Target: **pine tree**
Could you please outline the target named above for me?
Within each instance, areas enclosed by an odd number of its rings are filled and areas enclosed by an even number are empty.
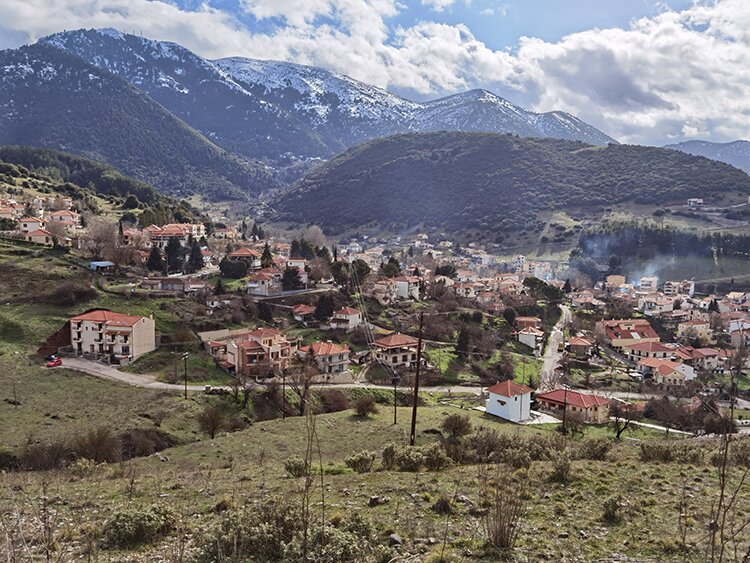
[[[218,296],[219,295],[223,295],[226,291],[223,283],[223,279],[220,275],[214,289],[214,294]]]
[[[333,297],[327,293],[320,296],[316,305],[314,315],[315,318],[320,321],[324,321],[332,317],[334,310],[334,304]]]
[[[283,273],[282,280],[282,289],[285,291],[289,291],[296,290],[302,288],[303,284],[301,278],[300,273],[298,268],[286,268]]]
[[[332,249],[333,261],[334,263],[338,261],[338,253],[337,246],[333,244]]]
[[[569,294],[572,290],[572,287],[569,279],[566,279],[563,287],[563,291],[565,294]]]
[[[165,248],[165,255],[167,267],[168,270],[175,271],[181,270],[183,261],[182,256],[182,247],[179,241],[176,237],[171,237]]]
[[[262,301],[259,305],[258,309],[259,319],[269,324],[273,324],[274,320],[272,311],[270,306],[266,302]]]
[[[162,271],[164,267],[163,259],[161,253],[156,245],[152,245],[147,261],[146,266],[149,271]]]
[[[457,340],[456,350],[460,358],[465,360],[468,355],[470,344],[470,334],[465,324],[460,329]]]
[[[201,249],[197,242],[193,242],[190,253],[188,261],[189,270],[192,272],[196,272],[202,269],[204,265],[203,257]]]
[[[270,247],[267,242],[264,247],[263,252],[261,258],[261,268],[270,268],[274,266],[273,256],[271,252]]]

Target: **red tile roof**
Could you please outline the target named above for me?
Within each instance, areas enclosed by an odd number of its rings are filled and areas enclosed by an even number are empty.
[[[660,342],[637,342],[639,343],[630,344],[623,347],[632,350],[644,352],[672,352],[675,350],[667,346]]]
[[[317,341],[310,344],[312,345],[300,347],[300,351],[307,353],[312,347],[312,351],[315,356],[324,356],[338,354],[349,353],[350,351],[348,347],[331,342],[321,342]]]
[[[511,397],[525,394],[533,392],[533,389],[525,385],[519,384],[511,380],[507,380],[495,384],[487,389],[488,393],[492,393],[506,397]]]
[[[418,339],[399,333],[395,333],[381,338],[374,341],[375,345],[381,348],[397,348],[417,345]]]
[[[250,257],[259,258],[261,254],[254,250],[249,248],[244,247],[233,251],[228,254],[228,256],[233,257]]]
[[[584,394],[573,390],[555,389],[555,390],[536,395],[536,399],[553,403],[561,404],[565,404],[582,408],[588,408],[594,406],[606,405],[610,403],[608,399],[599,396]]]
[[[303,304],[297,304],[292,307],[292,311],[293,313],[302,315],[311,314],[315,312],[315,308],[309,305]]]
[[[336,311],[335,310],[334,316],[343,315],[341,316],[357,315],[361,312],[357,309],[349,307],[344,307]]]
[[[145,317],[139,316],[123,314],[106,310],[95,310],[71,318],[71,322],[92,321],[90,322],[104,323],[108,326],[132,326]]]

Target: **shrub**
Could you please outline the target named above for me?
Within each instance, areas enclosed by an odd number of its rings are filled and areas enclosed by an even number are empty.
[[[655,442],[643,442],[640,446],[639,456],[641,461],[646,462],[658,462],[669,463],[673,462],[687,464],[694,464],[703,463],[705,452],[700,448],[687,445],[676,445],[667,443]]]
[[[508,551],[512,550],[519,533],[525,512],[527,495],[525,482],[516,483],[506,475],[499,478],[484,501],[487,509],[484,519],[484,528],[488,543],[497,549]]]
[[[407,448],[400,448],[396,455],[396,464],[401,471],[407,471],[416,472],[421,468],[424,462],[424,455],[419,449],[412,447]]]
[[[154,453],[176,445],[180,442],[172,435],[155,428],[136,428],[121,434],[120,438],[122,454],[122,459],[130,459],[136,457],[148,456]]]
[[[177,515],[171,508],[160,506],[153,506],[139,509],[127,509],[116,512],[105,524],[102,531],[102,541],[104,546],[110,548],[125,548],[151,542],[171,532],[175,527],[177,520]]]
[[[312,532],[307,545],[307,560],[303,556],[303,538],[300,532],[286,546],[283,553],[285,561],[314,561],[318,563],[345,563],[365,560],[370,552],[369,542],[354,533],[330,526],[319,528]]]
[[[304,460],[298,457],[290,457],[285,460],[284,465],[285,470],[293,477],[297,478],[305,476],[307,472],[307,468]]]
[[[622,518],[622,498],[618,495],[616,496],[606,499],[603,505],[603,513],[602,518],[604,522],[611,524],[616,524],[620,522]]]
[[[292,506],[273,502],[266,502],[258,506],[239,511],[230,509],[223,512],[220,521],[213,526],[200,532],[196,540],[196,562],[205,563],[219,561],[278,561],[282,560],[285,546],[300,528],[301,522]]]
[[[375,400],[372,396],[362,396],[356,400],[355,407],[355,411],[359,416],[364,417],[368,416],[371,414],[378,414],[378,409]]]
[[[97,296],[97,292],[93,287],[80,285],[73,283],[65,283],[58,286],[54,291],[42,298],[42,301],[53,305],[64,306],[73,306],[90,301]]]
[[[11,469],[16,469],[20,463],[18,457],[10,451],[4,448],[0,448],[0,470]]]
[[[319,398],[323,412],[330,413],[343,411],[349,409],[350,405],[348,397],[343,391],[336,389],[332,390],[326,390],[320,393]]]
[[[25,447],[20,460],[21,466],[28,470],[46,470],[60,468],[72,461],[74,455],[67,443],[61,440],[43,444],[32,444]]]
[[[606,438],[592,438],[581,441],[577,446],[576,457],[579,459],[602,461],[606,459],[606,457],[612,446],[612,442]]]
[[[468,415],[463,415],[455,413],[447,416],[442,422],[441,427],[443,431],[448,433],[452,438],[457,439],[472,433],[472,424]]]
[[[732,442],[731,453],[731,459],[734,464],[745,467],[750,467],[750,439],[739,439]]]
[[[549,479],[553,482],[560,483],[566,483],[570,480],[571,464],[570,455],[567,450],[561,450],[552,461],[552,472]]]
[[[451,500],[446,494],[442,494],[438,499],[431,507],[432,511],[442,515],[451,514],[453,511]]]
[[[358,473],[366,473],[371,471],[375,460],[375,453],[368,451],[361,451],[361,452],[348,456],[345,461],[346,465]]]
[[[77,457],[93,460],[97,463],[112,462],[119,460],[121,456],[121,443],[118,437],[113,434],[109,428],[105,427],[98,427],[78,436],[74,439],[72,449]]]
[[[217,433],[228,428],[228,421],[226,415],[222,409],[216,406],[209,405],[204,408],[204,410],[199,413],[197,419],[201,431],[209,436],[209,438],[213,439]]]
[[[450,465],[450,459],[441,445],[436,443],[431,445],[424,449],[424,464],[427,469],[433,471],[439,471]]]
[[[532,461],[532,459],[528,451],[521,449],[515,449],[507,452],[505,460],[513,469],[530,468]]]
[[[394,443],[387,443],[381,451],[381,458],[383,466],[385,469],[389,470],[394,468],[396,464],[396,460],[399,446]]]

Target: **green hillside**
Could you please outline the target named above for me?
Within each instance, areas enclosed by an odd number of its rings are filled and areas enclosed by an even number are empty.
[[[519,138],[514,136],[477,133],[440,132],[432,134],[400,135],[377,140],[361,145],[320,166],[289,188],[276,195],[270,202],[281,220],[316,223],[333,233],[375,222],[381,228],[398,230],[418,225],[479,236],[541,234],[546,222],[542,216],[553,210],[568,210],[590,218],[601,216],[619,204],[632,203],[653,206],[682,202],[687,197],[706,197],[713,201],[733,201],[750,194],[750,176],[728,165],[674,151],[652,147],[613,145],[603,148],[565,140]]]

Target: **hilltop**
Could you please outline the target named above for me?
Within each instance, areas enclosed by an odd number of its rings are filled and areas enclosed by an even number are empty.
[[[673,149],[694,155],[701,156],[729,164],[746,172],[750,173],[750,142],[745,140],[741,140],[725,143],[717,143],[700,140],[688,141],[675,144],[666,145],[665,148]]]
[[[281,220],[319,224],[332,234],[365,225],[376,225],[382,229],[400,230],[420,225],[453,233],[463,232],[466,237],[495,235],[518,236],[543,231],[542,213],[567,210],[594,220],[616,205],[630,203],[655,207],[661,205],[683,202],[687,197],[707,197],[714,201],[730,198],[744,201],[750,190],[750,176],[725,164],[671,150],[652,147],[613,145],[603,148],[567,140],[522,138],[516,136],[479,133],[437,132],[439,133],[398,135],[365,143],[320,166],[269,201]]]

